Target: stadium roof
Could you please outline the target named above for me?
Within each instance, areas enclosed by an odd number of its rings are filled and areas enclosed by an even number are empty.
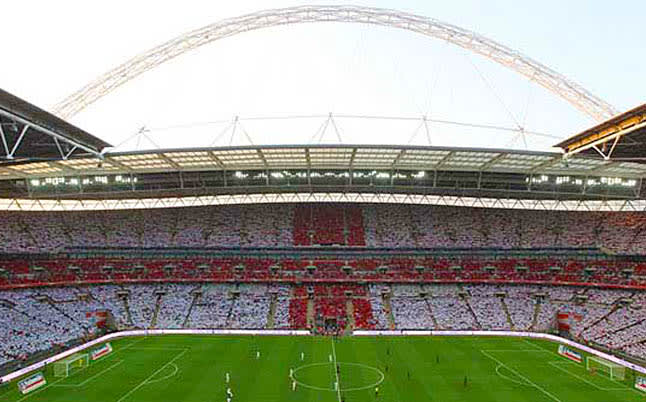
[[[102,161],[92,157],[75,157],[62,161],[45,161],[7,165],[0,173],[0,179],[59,177],[89,175],[206,171],[285,170],[339,169],[344,170],[412,170],[472,171],[531,174],[557,174],[635,178],[646,177],[646,165],[628,162],[613,162],[584,157],[577,157],[564,161],[560,153],[491,149],[416,146],[340,145],[277,145],[273,146],[249,146],[185,149],[154,150],[119,153],[105,153]]]
[[[0,170],[0,189],[6,198],[89,200],[136,199],[167,197],[190,197],[212,195],[348,192],[391,194],[409,194],[553,200],[641,200],[642,178],[646,177],[646,165],[627,162],[619,163],[577,156],[564,161],[561,153],[517,151],[494,149],[456,148],[417,146],[337,145],[277,145],[192,149],[176,149],[119,153],[105,153],[103,160],[90,157],[77,157],[62,161],[43,161],[8,165]]]
[[[616,161],[629,161],[646,163],[646,103],[614,117],[580,133],[556,145],[564,150],[567,156],[579,153],[590,157]]]
[[[101,151],[110,144],[47,112],[28,102],[0,89],[0,166],[23,161],[48,160],[63,160],[75,155],[87,155],[100,156]]]

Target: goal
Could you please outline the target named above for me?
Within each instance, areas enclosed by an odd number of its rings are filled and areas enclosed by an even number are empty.
[[[54,363],[53,370],[54,368],[54,377],[67,377],[74,371],[83,368],[87,367],[89,364],[89,355],[86,353],[79,353]]]
[[[611,379],[620,381],[625,379],[625,374],[626,368],[623,366],[595,356],[589,356],[586,361],[586,370],[591,371],[602,373],[606,375]]]

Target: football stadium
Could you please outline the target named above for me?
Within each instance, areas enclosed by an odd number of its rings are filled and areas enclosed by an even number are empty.
[[[0,402],[307,401],[315,402],[422,401],[466,401],[591,402],[644,401],[646,390],[646,104],[621,111],[566,76],[512,48],[473,31],[420,14],[375,7],[306,5],[262,10],[220,19],[146,50],[99,76],[47,110],[24,96],[0,89]],[[474,78],[504,104],[482,63],[502,70],[557,103],[556,109],[583,115],[587,125],[575,131],[545,135],[522,124],[512,128],[464,120],[427,116],[408,118],[360,112],[288,116],[236,117],[209,129],[221,142],[194,146],[182,140],[196,125],[173,126],[176,145],[141,147],[141,141],[157,145],[154,129],[143,127],[124,140],[138,145],[125,150],[78,118],[116,107],[99,99],[126,92],[134,80],[198,47],[278,30],[339,29],[348,25],[440,42],[443,50],[466,52]],[[309,141],[253,139],[249,127],[269,127],[277,122],[301,129],[304,121],[316,122]],[[512,143],[481,147],[477,141],[456,145],[436,141],[443,129],[450,138],[457,129],[469,130],[485,143],[491,131],[507,131]],[[348,141],[347,128],[356,122],[359,131],[372,133],[374,141]],[[558,126],[559,113],[538,119]],[[388,132],[401,122],[415,131]],[[532,145],[537,136],[548,148]]]

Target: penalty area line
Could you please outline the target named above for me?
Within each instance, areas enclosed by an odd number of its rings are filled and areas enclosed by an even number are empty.
[[[88,378],[82,382],[78,384],[60,384],[54,385],[52,386],[59,387],[81,387],[88,383],[89,382],[94,379],[124,362],[124,360],[119,360],[114,364],[94,375]]]
[[[527,378],[519,373],[515,370],[509,367],[485,351],[481,349],[481,353],[482,353],[489,358],[505,368],[519,377],[525,381],[529,384],[534,387],[553,400],[559,402],[563,402],[555,396]]]
[[[549,362],[549,364],[555,363],[558,364],[562,361],[563,361],[562,356],[559,355],[557,351],[548,349],[539,344],[535,344],[526,339],[524,339],[525,342],[536,347],[551,353],[558,357],[560,359],[557,361],[553,362]],[[643,396],[643,392],[640,391],[634,388],[627,386],[623,389],[625,390],[629,390]],[[610,380],[620,385],[625,386],[625,384],[619,382],[613,379]],[[566,360],[565,362],[570,362],[570,360]]]
[[[44,386],[30,393],[15,402],[20,402],[40,392],[41,392],[49,387],[59,383],[71,377],[72,376],[63,377],[58,380]],[[112,354],[105,357],[108,358],[113,356],[121,351],[125,350],[142,341],[147,338],[142,338],[130,343],[124,347],[116,351]],[[84,371],[82,370],[72,374],[73,375],[79,372]]]
[[[560,364],[556,362],[549,362],[550,365],[556,368],[561,371],[566,373],[578,379],[599,390],[604,391],[616,391],[620,390],[624,391],[627,390],[627,387],[621,388],[605,388],[598,385],[574,373],[573,373],[566,369],[560,366]],[[570,363],[564,362],[564,363],[568,364]]]

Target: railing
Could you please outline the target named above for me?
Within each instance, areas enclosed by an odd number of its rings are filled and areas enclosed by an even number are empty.
[[[315,258],[332,256],[336,258],[343,257],[353,258],[360,257],[368,258],[381,257],[470,257],[486,257],[491,259],[544,257],[557,258],[564,258],[622,260],[626,259],[635,260],[646,260],[646,256],[627,256],[610,254],[599,248],[511,248],[507,249],[493,248],[398,248],[376,247],[346,246],[298,246],[296,247],[230,247],[208,248],[174,247],[155,248],[123,247],[116,248],[106,247],[71,247],[48,256],[57,258],[61,257],[70,258],[116,257],[139,258],[177,258],[189,256],[212,257],[234,256],[251,257],[311,257]],[[22,255],[33,259],[42,259],[49,255],[40,253],[36,255],[30,254]],[[11,254],[14,258],[21,255]]]

